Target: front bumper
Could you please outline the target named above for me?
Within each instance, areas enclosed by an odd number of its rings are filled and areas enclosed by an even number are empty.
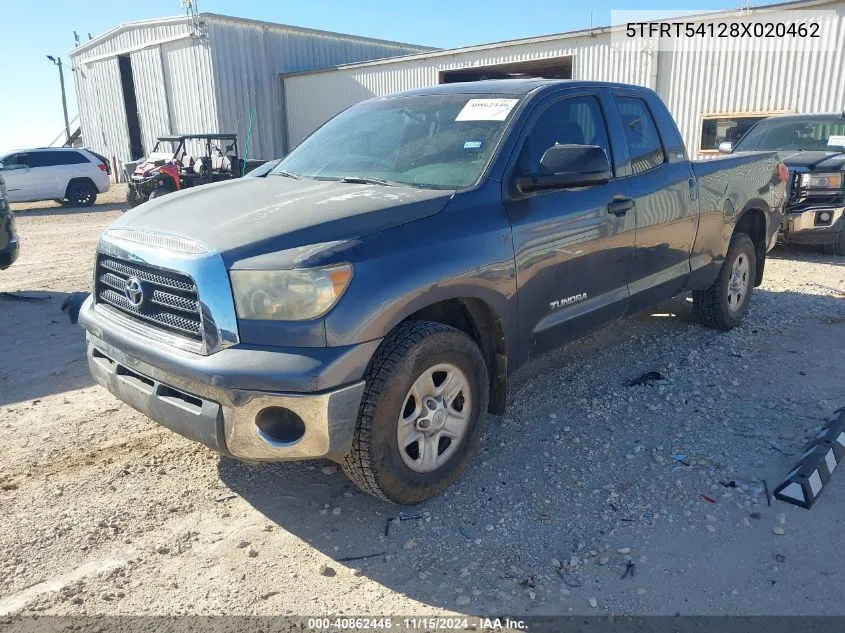
[[[16,234],[10,241],[8,245],[5,249],[0,250],[0,269],[5,269],[12,265],[17,259],[19,255],[20,247],[19,237]]]
[[[845,207],[815,206],[792,211],[787,210],[784,216],[781,238],[785,243],[819,245],[834,243],[839,239],[839,235],[845,230]],[[821,221],[821,216],[828,212],[831,217],[830,221]]]
[[[181,350],[141,337],[130,331],[116,326],[89,298],[81,308],[79,321],[87,331],[87,359],[93,378],[123,401],[168,428],[224,454],[245,460],[280,461],[326,458],[338,461],[349,452],[364,386],[361,376],[379,341],[341,348],[263,348],[239,345],[205,356]],[[259,413],[272,407],[284,411],[287,418],[298,419],[305,430],[298,439],[281,441],[264,433],[256,423]]]

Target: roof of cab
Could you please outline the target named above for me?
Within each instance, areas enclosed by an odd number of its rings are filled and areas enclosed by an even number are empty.
[[[471,94],[508,95],[523,96],[541,88],[562,87],[582,88],[587,87],[605,87],[629,89],[634,88],[648,91],[648,88],[626,84],[607,82],[563,79],[523,78],[512,79],[494,79],[443,84],[409,90],[393,94],[392,97],[400,96],[453,94]]]

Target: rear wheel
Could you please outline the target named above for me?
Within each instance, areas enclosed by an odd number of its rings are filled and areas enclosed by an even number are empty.
[[[73,181],[68,186],[66,193],[66,198],[72,206],[86,207],[91,206],[95,203],[98,191],[94,185],[87,181]]]
[[[366,384],[352,446],[342,465],[349,478],[366,492],[383,499],[402,504],[416,504],[441,493],[461,475],[480,441],[488,399],[487,367],[478,346],[463,332],[439,323],[416,321],[401,325],[386,338],[371,361],[365,376]]]
[[[824,246],[825,253],[829,255],[845,256],[845,229],[838,234],[838,238],[836,242],[831,243]]]
[[[169,190],[162,187],[157,187],[150,192],[148,199],[149,200],[160,197],[169,193]]]
[[[704,325],[717,329],[728,330],[739,325],[748,308],[756,277],[757,258],[754,245],[749,236],[743,233],[737,233],[732,238],[719,275],[708,290],[693,292],[693,301],[700,318]]]

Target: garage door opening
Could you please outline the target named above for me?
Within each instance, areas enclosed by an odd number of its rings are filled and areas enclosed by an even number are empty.
[[[568,57],[550,58],[496,65],[481,66],[457,70],[441,71],[439,77],[439,83],[443,84],[491,79],[528,78],[572,79],[572,56]]]
[[[144,153],[141,137],[140,123],[135,88],[131,59],[129,56],[119,56],[118,59],[127,125],[130,143],[130,151],[131,159],[134,160],[143,157]]]

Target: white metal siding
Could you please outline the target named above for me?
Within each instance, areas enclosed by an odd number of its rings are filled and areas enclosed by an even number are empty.
[[[446,55],[434,54],[430,57],[423,57],[342,68],[310,74],[290,76],[283,79],[290,141],[293,146],[327,120],[350,105],[375,96],[381,96],[405,90],[439,84],[439,72],[443,71],[497,65],[531,60],[573,57],[573,79],[616,81],[649,86],[653,55],[636,50],[634,41],[622,48],[611,44],[609,32],[604,31],[591,36],[560,38],[540,42],[520,43]]]
[[[162,62],[162,53],[160,47],[155,47],[130,54],[141,130],[142,142],[145,154],[149,153],[152,149],[158,136],[171,133],[169,111]]]
[[[218,124],[216,102],[214,96],[214,82],[211,58],[210,45],[193,39],[187,39],[161,45],[162,64],[171,128],[174,133],[210,133],[218,131]]]
[[[285,132],[283,102],[277,75],[333,65],[414,53],[429,49],[416,46],[299,29],[285,26],[239,20],[212,15],[207,18],[217,92],[216,97],[221,131],[238,133],[244,151],[251,110],[255,109],[249,156],[267,159],[282,156]]]
[[[83,63],[87,60],[100,58],[104,55],[121,53],[142,48],[149,45],[153,42],[187,34],[187,22],[185,18],[174,18],[174,19],[147,25],[142,22],[124,27],[121,31],[112,36],[106,34],[102,39],[87,45],[83,44],[81,50],[77,49],[70,52],[70,56],[75,64]]]
[[[76,69],[74,76],[79,105],[80,122],[83,132],[85,145],[109,159],[117,173],[123,161],[128,160],[129,152],[129,139],[117,57],[106,60],[95,62]]]
[[[610,33],[604,28],[592,37],[566,34],[537,41],[497,44],[449,54],[416,55],[411,58],[347,66],[283,78],[290,142],[296,144],[327,120],[350,105],[372,97],[437,84],[439,71],[572,55],[574,79],[614,81],[653,87],[664,100],[675,118],[692,157],[701,158],[714,155],[699,152],[702,114],[773,112],[782,111],[809,112],[842,111],[845,105],[845,2],[830,2],[811,7],[820,10],[836,10],[836,16],[822,25],[822,48],[833,49],[825,52],[777,50],[783,47],[779,39],[769,40],[769,50],[762,53],[751,50],[747,40],[722,40],[719,51],[692,51],[695,40],[682,40],[679,50],[653,53],[637,41],[611,42]],[[753,19],[764,22],[772,17],[759,14]]]

